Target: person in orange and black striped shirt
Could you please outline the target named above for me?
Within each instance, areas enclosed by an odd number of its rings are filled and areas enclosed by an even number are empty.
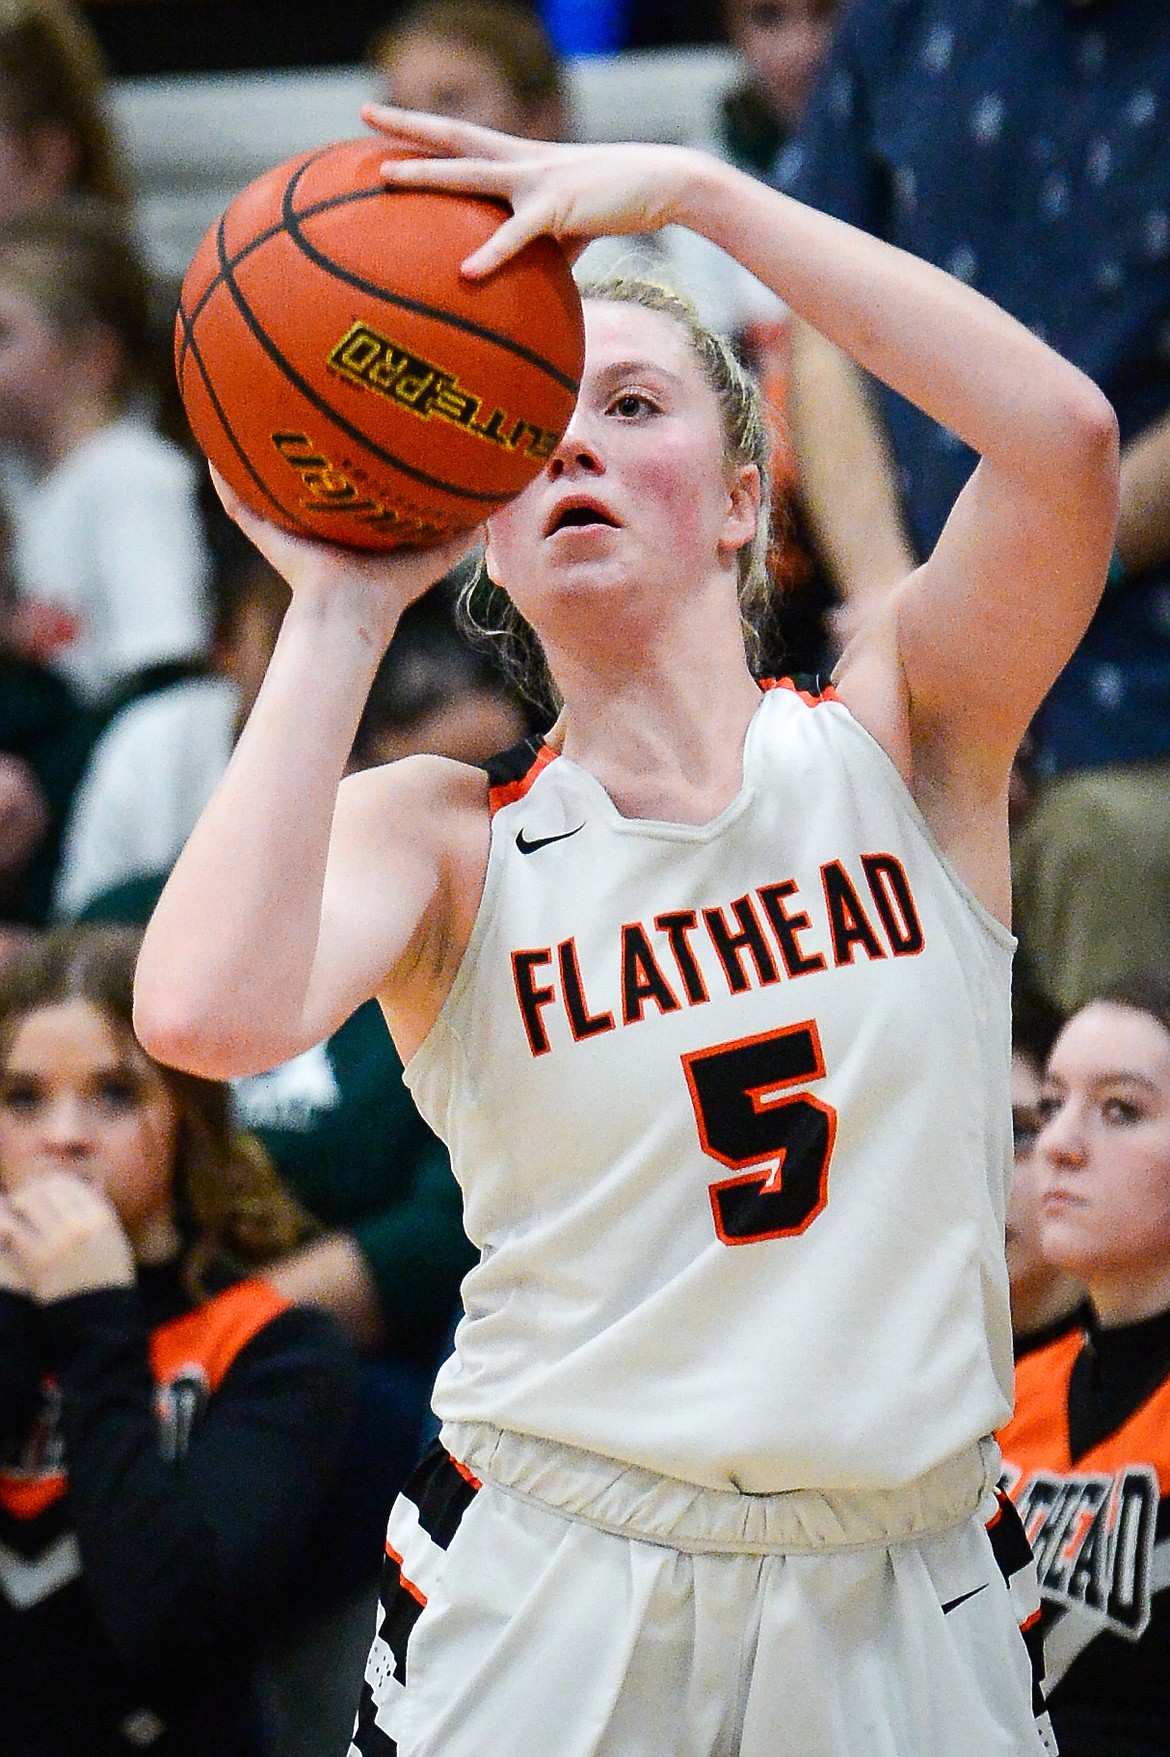
[[[158,1757],[258,1757],[266,1748],[248,1678],[264,1615],[288,1588],[345,1436],[352,1370],[343,1337],[326,1314],[299,1308],[238,1265],[294,1243],[302,1225],[256,1146],[231,1135],[224,1087],[158,1068],[135,1043],[128,1023],[136,934],[90,928],[63,931],[16,954],[0,974],[0,1742],[5,1757],[112,1757],[146,1749]]]
[[[1042,1243],[1052,1264],[1084,1281],[1091,1297],[1086,1322],[1018,1362],[1016,1415],[1001,1436],[1007,1482],[1036,1553],[1043,1608],[1044,1649],[1050,1711],[1063,1757],[1163,1757],[1170,1752],[1170,1294],[1170,995],[1134,988],[1083,1006],[1064,1027],[1053,1049],[1039,1106],[1042,1128],[1035,1147],[1044,1181]]]

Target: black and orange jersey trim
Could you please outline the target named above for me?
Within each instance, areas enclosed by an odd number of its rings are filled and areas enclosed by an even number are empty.
[[[842,700],[830,682],[814,674],[798,674],[792,677],[764,678],[759,680],[759,686],[762,691],[782,689],[792,692],[808,705],[815,706],[830,702],[837,702]]]
[[[1018,1576],[1030,1574],[1034,1558],[1020,1516],[1004,1489],[996,1489],[996,1512],[985,1524],[996,1565],[1010,1593]],[[1035,1603],[1020,1619],[1019,1627],[1028,1655],[1031,1671],[1033,1713],[1039,1716],[1045,1712],[1042,1612],[1040,1604]]]
[[[168,1393],[185,1380],[197,1400],[216,1391],[237,1355],[270,1320],[287,1308],[289,1301],[264,1280],[250,1279],[234,1286],[191,1311],[159,1326],[150,1336],[150,1363],[158,1394],[157,1414],[162,1428],[174,1423],[186,1432],[192,1410],[176,1411]],[[67,1468],[58,1430],[58,1401],[54,1382],[49,1378],[42,1389],[42,1411],[23,1453],[0,1464],[0,1532],[5,1518],[30,1525],[63,1499],[67,1490]]]
[[[482,765],[488,777],[490,810],[493,817],[499,810],[525,796],[539,775],[556,757],[557,753],[539,737],[532,737],[489,759]]]
[[[523,798],[546,767],[557,758],[558,753],[539,736],[534,736],[487,760],[482,766],[488,777],[490,811],[493,816],[501,809]],[[775,689],[789,690],[811,706],[841,700],[833,686],[819,676],[800,674],[794,677],[768,678],[759,680],[759,688],[765,692]]]
[[[470,1470],[454,1458],[436,1441],[431,1445],[405,1485],[392,1513],[385,1551],[377,1634],[362,1688],[351,1750],[363,1757],[394,1757],[398,1747],[380,1722],[377,1695],[385,1691],[390,1673],[400,1686],[406,1685],[410,1637],[428,1601],[425,1589],[410,1575],[408,1562],[391,1540],[399,1517],[405,1513],[407,1526],[417,1521],[417,1537],[432,1558],[447,1550],[482,1484]]]

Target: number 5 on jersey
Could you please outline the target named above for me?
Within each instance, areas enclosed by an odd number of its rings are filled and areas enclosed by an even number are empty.
[[[709,1185],[716,1232],[724,1244],[736,1245],[800,1234],[813,1222],[827,1202],[828,1168],[835,1140],[837,1117],[836,1109],[807,1092],[790,1089],[824,1077],[825,1069],[816,1023],[811,1019],[785,1028],[688,1054],[681,1058],[693,1103],[703,1152],[740,1174]]]

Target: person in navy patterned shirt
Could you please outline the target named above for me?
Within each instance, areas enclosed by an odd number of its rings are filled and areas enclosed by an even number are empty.
[[[777,166],[776,181],[789,192],[947,269],[1005,307],[1096,380],[1116,406],[1123,440],[1122,507],[1110,589],[1078,652],[1048,697],[1034,727],[1038,803],[1018,842],[1017,884],[1022,936],[1038,980],[1066,1010],[1134,960],[1160,968],[1170,927],[1170,157],[1165,144],[1170,97],[1170,10],[1158,0],[860,0],[845,18],[800,135]],[[955,438],[880,386],[871,394],[849,366],[806,330],[798,350],[795,393],[797,436],[812,519],[846,602],[846,632],[886,587],[929,551],[976,459]]]

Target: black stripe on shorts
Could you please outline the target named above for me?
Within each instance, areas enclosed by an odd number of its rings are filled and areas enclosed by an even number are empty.
[[[480,1485],[471,1473],[455,1462],[437,1441],[428,1450],[404,1486],[399,1499],[413,1504],[420,1528],[437,1548],[446,1551]],[[388,1541],[380,1594],[382,1618],[375,1644],[382,1643],[393,1658],[393,1677],[401,1687],[406,1683],[409,1638],[426,1602],[416,1583],[403,1578],[402,1567]],[[379,1706],[367,1676],[362,1685],[353,1748],[361,1757],[396,1757],[396,1744],[375,1721]]]
[[[1018,1512],[1013,1502],[1002,1489],[997,1489],[998,1511],[987,1526],[992,1552],[1004,1581],[1010,1586],[1013,1577],[1034,1563],[1033,1553]],[[1043,1637],[1041,1613],[1038,1604],[1035,1612],[1019,1625],[1031,1666],[1033,1711],[1038,1716],[1045,1712]]]

